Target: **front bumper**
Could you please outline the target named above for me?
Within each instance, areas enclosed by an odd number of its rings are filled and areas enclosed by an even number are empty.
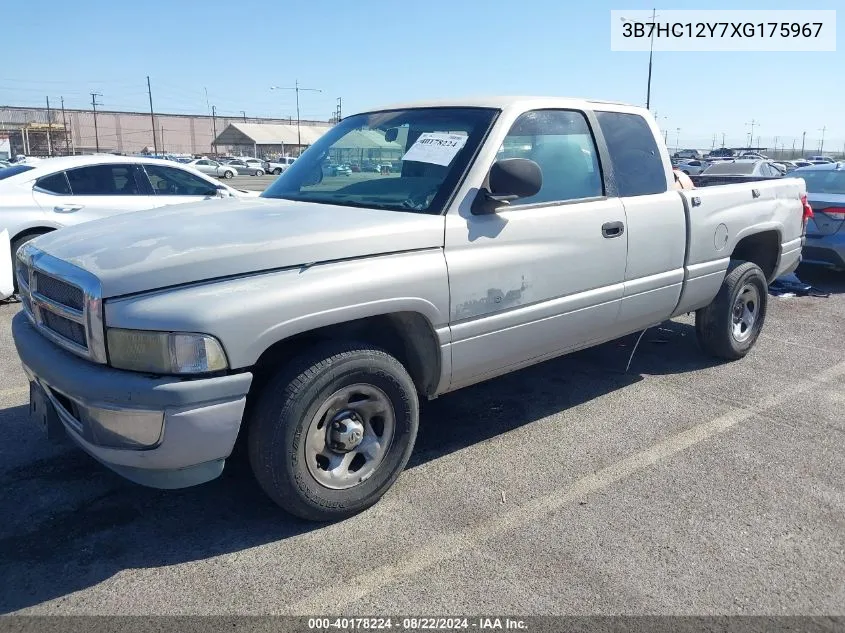
[[[179,488],[199,484],[219,476],[237,438],[252,377],[249,372],[209,378],[192,379],[154,376],[125,371],[91,363],[59,348],[40,335],[31,325],[23,312],[19,312],[12,321],[12,331],[17,350],[29,379],[42,388],[55,408],[59,420],[70,438],[93,457],[122,476],[143,485],[159,488]]]

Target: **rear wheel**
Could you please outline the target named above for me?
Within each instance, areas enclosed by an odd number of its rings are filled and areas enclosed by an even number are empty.
[[[282,173],[282,169],[280,168],[276,168],[273,170],[273,174],[275,175],[279,175]]]
[[[234,177],[234,172],[230,170],[226,170],[223,175],[224,178],[226,179],[230,179]]]
[[[696,333],[700,344],[707,353],[724,359],[735,360],[744,357],[754,345],[763,327],[767,311],[768,287],[766,278],[760,267],[751,262],[734,262],[729,269],[726,277],[716,297],[712,303],[696,312]]]
[[[257,176],[262,176],[266,173],[264,171],[259,169],[260,170],[256,170],[254,175]]]
[[[402,364],[390,354],[365,344],[331,342],[318,347],[295,360],[269,381],[262,391],[249,424],[248,439],[250,462],[259,485],[277,504],[292,514],[309,520],[324,521],[341,519],[362,511],[377,502],[397,479],[409,459],[417,435],[419,408],[415,386]]]

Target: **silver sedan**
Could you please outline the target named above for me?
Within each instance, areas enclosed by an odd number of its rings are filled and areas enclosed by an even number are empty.
[[[192,160],[186,164],[191,167],[205,174],[228,179],[233,177],[239,173],[235,167],[206,158]]]

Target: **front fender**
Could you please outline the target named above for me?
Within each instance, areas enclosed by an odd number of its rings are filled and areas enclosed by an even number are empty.
[[[442,250],[438,248],[391,255],[350,260],[201,283],[108,300],[105,309],[106,326],[138,329],[210,333],[221,341],[232,369],[251,367],[266,349],[284,339],[317,328],[371,316],[399,312],[416,312],[426,318],[437,334],[441,345],[448,342],[449,300],[447,270]]]

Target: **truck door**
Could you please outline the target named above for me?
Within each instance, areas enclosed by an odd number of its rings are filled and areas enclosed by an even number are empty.
[[[671,165],[666,154],[665,161],[656,140],[660,135],[659,130],[638,114],[613,111],[596,111],[596,117],[608,151],[616,192],[624,206],[627,220],[627,263],[624,292],[615,334],[623,335],[661,322],[669,318],[679,300],[683,284],[687,235],[686,216],[681,198],[675,189],[670,189]]]
[[[452,385],[453,389],[586,344],[614,326],[622,297],[627,253],[626,217],[620,200],[606,197],[596,142],[586,116],[581,111],[561,110],[533,110],[518,116],[500,145],[496,159],[523,157],[537,162],[543,173],[542,189],[530,198],[519,199],[489,215],[472,215],[468,209],[452,210],[446,217],[445,251],[450,281],[450,314],[452,341]]]

